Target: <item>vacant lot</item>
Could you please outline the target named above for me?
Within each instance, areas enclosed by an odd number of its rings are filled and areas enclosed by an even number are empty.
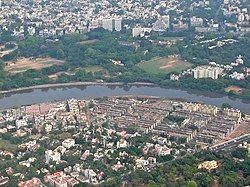
[[[103,71],[104,69],[100,66],[90,66],[85,68],[84,69],[88,72],[93,72],[94,73],[99,71]]]
[[[90,72],[94,73],[97,72],[106,70],[102,67],[97,65],[92,65],[94,66],[90,66],[81,68],[77,68],[76,70],[81,69],[87,71],[85,72]]]
[[[175,41],[182,40],[185,38],[183,37],[166,37],[162,36],[157,38],[160,40],[169,41]]]
[[[244,135],[250,133],[250,122],[248,121],[242,121],[244,122],[240,122],[242,123],[234,130],[232,134],[223,140],[222,142],[236,138],[236,137]]]
[[[6,62],[5,71],[15,74],[16,73],[24,72],[30,69],[34,69],[38,70],[43,68],[52,66],[53,65],[64,63],[64,61],[58,60],[51,58],[39,58],[35,59],[27,58],[21,58],[14,61],[12,61]]]
[[[18,146],[10,143],[9,141],[5,140],[0,140],[0,150],[3,149],[3,150],[12,151],[10,152],[17,150]]]
[[[149,61],[146,61],[139,63],[139,67],[147,72],[152,74],[163,73],[180,72],[190,67],[191,67],[192,64],[185,61],[180,60],[177,56],[172,56],[170,57],[158,57],[153,59]]]
[[[94,40],[85,40],[77,43],[83,45],[89,44],[93,44],[98,42],[100,40],[96,39],[92,39]]]

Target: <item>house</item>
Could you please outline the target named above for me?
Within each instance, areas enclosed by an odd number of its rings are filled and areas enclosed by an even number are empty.
[[[0,172],[0,186],[8,185],[6,184],[9,182],[9,178],[8,177],[4,177]]]
[[[18,187],[43,187],[44,186],[41,181],[40,179],[36,178],[32,178],[31,180],[25,181],[21,181],[18,185]]]
[[[126,148],[128,145],[127,141],[125,139],[121,139],[121,140],[117,142],[117,148]]]
[[[85,178],[86,177],[89,179],[90,183],[97,183],[98,182],[96,177],[97,177],[96,171],[95,173],[92,169],[87,169],[85,170],[84,171]]]
[[[199,169],[203,168],[209,170],[210,172],[210,170],[218,168],[218,166],[217,161],[213,161],[215,160],[211,161],[206,161],[200,164],[199,163],[198,169]]]
[[[68,149],[69,149],[74,146],[75,146],[75,140],[73,139],[67,139],[62,142],[62,146]]]

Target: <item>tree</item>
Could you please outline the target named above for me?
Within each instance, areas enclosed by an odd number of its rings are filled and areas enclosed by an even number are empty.
[[[194,181],[192,180],[187,182],[187,187],[198,187],[197,183]]]
[[[244,159],[247,158],[248,154],[248,150],[245,148],[235,148],[237,149],[233,150],[231,154],[232,154],[232,156],[240,159]]]
[[[221,182],[222,185],[225,186],[229,187],[233,187],[237,185],[237,174],[234,172],[230,172],[230,173],[222,177]]]
[[[223,103],[222,106],[223,110],[225,108],[232,108],[232,106],[228,103]]]
[[[213,181],[210,175],[206,173],[201,173],[203,174],[198,175],[196,180],[197,180],[198,185],[204,187],[210,187],[212,185],[212,181]]]

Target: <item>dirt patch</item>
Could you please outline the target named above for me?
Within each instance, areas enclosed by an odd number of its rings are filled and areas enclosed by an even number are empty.
[[[13,74],[20,73],[20,72],[24,72],[30,69],[34,69],[39,70],[46,67],[51,67],[49,66],[60,64],[65,62],[63,61],[51,58],[39,58],[35,59],[29,58],[20,58],[14,61],[9,61],[5,63],[5,71],[6,71]]]
[[[242,88],[235,86],[230,86],[224,89],[226,90],[224,91],[228,92],[233,91],[231,92],[238,93],[242,93]]]
[[[74,73],[64,72],[57,72],[57,73],[49,75],[48,77],[53,80],[56,80],[60,75],[65,74],[71,76],[69,75],[74,75]]]
[[[229,139],[233,139],[239,136],[240,136],[250,133],[250,122],[244,121],[233,131],[233,132],[229,137]]]
[[[98,42],[100,40],[96,39],[92,39],[94,40],[86,40],[79,42],[78,43],[78,44],[85,45],[90,44],[94,44]]]
[[[145,71],[152,74],[165,73],[177,72],[181,73],[182,71],[187,69],[192,66],[192,64],[184,60],[182,60],[176,55],[171,55],[173,56],[163,57],[157,57],[152,59],[148,61],[143,61],[138,64],[139,67]]]
[[[219,143],[223,143],[223,142],[231,140],[240,136],[245,135],[249,133],[250,133],[250,122],[248,121],[242,121],[241,124],[238,125],[235,129],[229,136],[218,142]]]
[[[177,60],[173,60],[169,61],[167,65],[161,66],[160,69],[168,69],[174,67],[175,63],[177,63]]]

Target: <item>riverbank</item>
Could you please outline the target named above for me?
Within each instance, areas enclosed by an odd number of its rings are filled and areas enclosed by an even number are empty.
[[[23,87],[15,89],[0,91],[0,94],[8,94],[25,91],[36,89],[45,89],[62,87],[77,86],[91,86],[95,85],[112,86],[122,86],[126,85],[135,86],[156,86],[155,84],[151,83],[138,82],[130,83],[124,84],[126,83],[120,82],[115,82],[111,83],[105,82],[73,82],[69,83],[63,83],[49,84],[39,85],[27,87]]]
[[[39,103],[43,103],[59,101],[67,100],[72,98],[79,99],[89,99],[93,98],[129,96],[134,97],[138,96],[151,97],[156,97],[170,99],[182,99],[186,101],[193,102],[199,102],[204,103],[210,105],[221,107],[223,103],[227,103],[233,107],[241,110],[242,112],[249,113],[250,102],[245,102],[244,100],[232,98],[228,96],[224,95],[220,95],[208,93],[201,93],[200,91],[172,88],[160,87],[156,85],[142,83],[144,84],[136,83],[131,84],[115,83],[100,83],[84,82],[86,83],[63,84],[49,85],[45,86],[45,85],[37,87],[34,89],[29,88],[29,90],[24,91],[14,90],[18,92],[12,93],[0,94],[0,109],[4,109],[17,107]]]

